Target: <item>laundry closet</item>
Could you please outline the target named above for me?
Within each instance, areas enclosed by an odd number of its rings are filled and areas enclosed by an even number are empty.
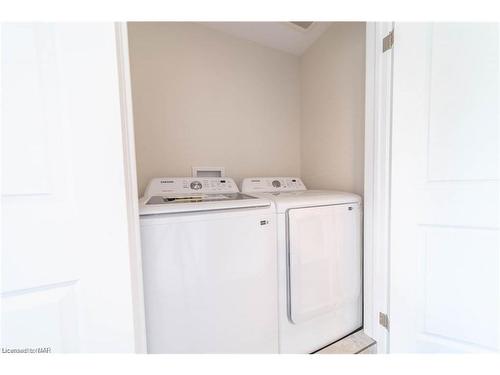
[[[362,199],[363,191],[365,23],[272,22],[268,23],[148,23],[128,23],[128,34],[141,231],[143,276],[148,353],[312,353],[323,349],[362,328]]]

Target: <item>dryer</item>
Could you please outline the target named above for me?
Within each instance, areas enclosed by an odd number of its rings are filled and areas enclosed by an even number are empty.
[[[270,200],[240,193],[234,181],[229,178],[156,178],[149,183],[145,195],[140,201],[140,219],[148,353],[278,353],[277,261],[274,205]]]
[[[361,199],[358,195],[338,191],[316,190],[307,190],[300,178],[292,177],[275,177],[273,178],[245,178],[242,184],[242,192],[259,197],[273,200],[276,210],[279,289],[279,347],[281,353],[311,353],[328,345],[362,327],[362,251],[361,220],[362,216]]]

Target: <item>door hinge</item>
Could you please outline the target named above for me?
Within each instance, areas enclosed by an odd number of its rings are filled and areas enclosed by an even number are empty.
[[[389,319],[387,314],[380,312],[379,313],[379,324],[384,327],[388,330],[389,330]]]
[[[394,42],[394,30],[392,30],[388,35],[383,38],[383,52],[385,52],[393,48]]]

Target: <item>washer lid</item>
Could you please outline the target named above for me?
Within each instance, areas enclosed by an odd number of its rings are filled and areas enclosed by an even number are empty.
[[[283,192],[265,193],[253,194],[256,196],[273,200],[275,204],[278,213],[284,213],[289,209],[296,208],[316,206],[334,205],[343,204],[361,204],[361,197],[355,194],[340,191],[318,190],[305,190],[303,191],[293,191]]]
[[[239,193],[236,183],[230,178],[184,178],[167,177],[151,179],[143,198],[140,199],[140,205],[139,210],[141,215],[187,212],[193,212],[258,207],[267,207],[272,204],[268,199],[256,197]]]
[[[204,194],[184,196],[179,195],[173,196],[171,195],[147,197],[141,198],[140,203],[139,211],[141,215],[168,214],[172,213],[193,212],[234,209],[261,207],[270,207],[271,201],[264,197],[257,197],[239,193],[231,193],[229,194]]]

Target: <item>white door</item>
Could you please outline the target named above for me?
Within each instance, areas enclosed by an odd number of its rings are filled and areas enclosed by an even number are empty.
[[[1,324],[0,340],[3,352],[19,350],[61,352],[134,352],[135,344],[126,198],[115,33],[114,24],[4,24],[1,29],[2,127],[2,181]]]
[[[499,241],[499,28],[497,24],[436,23],[432,24],[395,24],[393,98],[390,281],[390,352],[470,352],[499,350],[500,314]]]

